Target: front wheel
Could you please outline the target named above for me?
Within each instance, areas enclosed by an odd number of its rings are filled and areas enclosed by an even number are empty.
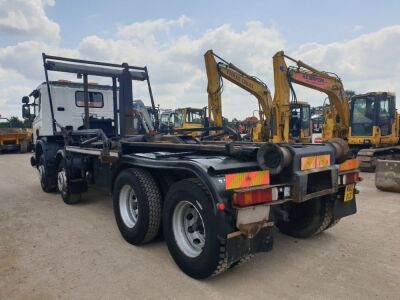
[[[40,182],[42,190],[47,193],[53,192],[55,190],[55,186],[51,183],[51,178],[48,173],[49,173],[46,164],[44,155],[42,154],[39,159],[37,167]]]
[[[60,193],[64,202],[65,203],[70,205],[71,204],[75,204],[81,201],[81,193],[76,194],[72,194],[70,190],[70,184],[69,186],[70,178],[69,174],[67,171],[66,164],[66,160],[62,159],[59,165],[57,175],[57,186]]]
[[[292,202],[285,204],[285,208],[288,213],[288,221],[279,220],[276,225],[282,233],[298,238],[307,238],[317,234],[335,225],[339,220],[334,220],[333,209],[333,201],[328,197],[320,197],[300,203],[296,203]]]
[[[213,211],[211,196],[206,189],[198,180],[190,179],[184,179],[172,185],[166,197],[163,214],[163,222],[164,236],[170,252],[174,260],[183,272],[192,277],[199,279],[208,277],[219,273],[228,269],[227,260],[225,256],[225,251],[224,242],[217,238],[216,218]]]

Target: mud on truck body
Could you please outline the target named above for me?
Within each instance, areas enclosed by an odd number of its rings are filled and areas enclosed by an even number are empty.
[[[46,192],[58,190],[66,204],[78,203],[90,187],[108,188],[112,196],[116,222],[123,238],[131,244],[138,245],[150,242],[162,231],[172,257],[184,273],[195,278],[203,278],[220,273],[249,259],[254,253],[272,250],[274,226],[284,233],[295,237],[306,238],[323,231],[337,223],[341,218],[356,213],[355,186],[359,179],[357,160],[347,159],[348,148],[346,143],[338,139],[320,145],[304,144],[286,144],[202,141],[191,136],[159,134],[153,129],[141,134],[136,133],[134,118],[144,120],[132,106],[133,96],[132,81],[147,81],[152,107],[155,108],[148,74],[145,68],[56,57],[43,54],[46,82],[40,86],[34,94],[41,94],[41,109],[47,113],[41,115],[41,122],[34,122],[35,152],[30,164],[38,169],[42,189]],[[83,78],[83,84],[67,85],[63,89],[75,89],[71,95],[82,92],[83,106],[79,108],[80,120],[71,118],[76,107],[66,109],[75,100],[63,92],[57,92],[48,76],[49,71],[77,74]],[[88,84],[88,76],[110,77],[113,84],[107,88]],[[103,92],[104,108],[113,107],[103,111],[93,106],[93,92]],[[51,131],[37,130],[44,124],[50,124]]]

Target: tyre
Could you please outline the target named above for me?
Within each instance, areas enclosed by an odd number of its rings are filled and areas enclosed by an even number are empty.
[[[327,197],[320,197],[301,203],[288,203],[286,208],[288,212],[289,221],[285,222],[281,220],[275,224],[282,233],[298,238],[307,238],[317,234],[335,225],[339,221],[334,219],[333,214],[333,201]]]
[[[218,274],[228,269],[225,247],[225,242],[220,240],[217,236],[217,221],[213,211],[212,199],[206,188],[197,180],[190,179],[186,179],[173,184],[167,194],[164,205],[163,216],[163,224],[164,236],[170,252],[174,260],[183,272],[193,278],[200,279]]]
[[[161,220],[161,211],[162,203],[160,190],[156,182],[152,176],[147,170],[136,168],[132,168],[123,171],[119,174],[114,184],[113,199],[114,213],[118,227],[124,239],[131,244],[138,245],[150,242],[154,239],[159,231]]]
[[[57,175],[57,186],[62,198],[64,202],[65,203],[71,205],[71,204],[75,204],[81,201],[81,193],[77,194],[71,194],[69,186],[70,177],[66,167],[66,160],[62,159],[60,163],[59,163]]]
[[[29,144],[27,140],[24,140],[20,142],[20,153],[27,153],[28,151]]]
[[[38,163],[37,168],[39,174],[39,178],[42,190],[47,193],[53,192],[55,190],[55,186],[52,184],[51,179],[48,173],[48,168],[47,168],[45,160],[45,156],[42,154],[39,159]]]

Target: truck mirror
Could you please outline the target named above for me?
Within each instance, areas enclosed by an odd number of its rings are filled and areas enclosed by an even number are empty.
[[[31,115],[30,110],[30,106],[28,104],[24,103],[22,107],[22,117],[25,119],[30,119]]]
[[[29,97],[28,96],[24,96],[23,98],[22,96],[22,103],[24,104],[28,104],[29,102]]]

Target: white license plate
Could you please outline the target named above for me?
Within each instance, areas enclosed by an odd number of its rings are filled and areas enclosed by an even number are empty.
[[[247,224],[264,221],[268,220],[269,216],[270,206],[268,205],[259,205],[255,206],[252,206],[238,209],[237,214],[237,218],[236,225],[239,229],[239,225]]]

